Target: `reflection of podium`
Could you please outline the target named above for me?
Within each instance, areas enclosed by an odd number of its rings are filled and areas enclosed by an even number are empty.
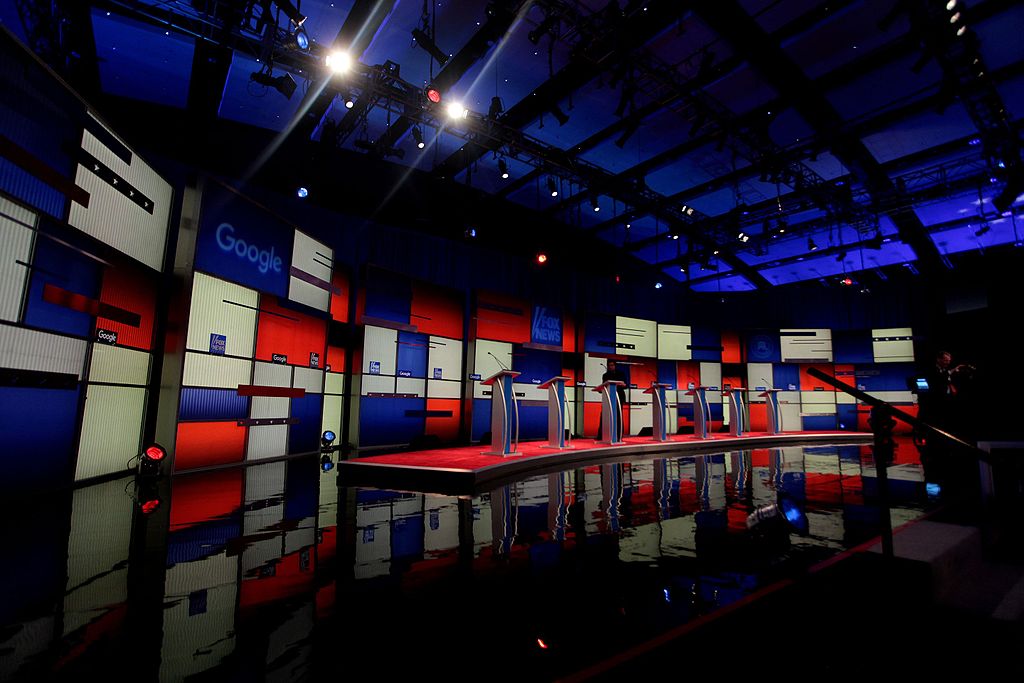
[[[565,382],[571,378],[563,376],[555,376],[539,385],[540,389],[548,388],[548,433],[549,443],[546,447],[561,449],[572,448],[566,445],[565,428],[566,401],[565,390]]]
[[[758,396],[766,398],[767,412],[767,433],[773,435],[782,432],[782,418],[778,395],[781,389],[768,389],[763,393]]]
[[[518,446],[518,406],[513,387],[513,379],[522,373],[508,370],[502,370],[482,381],[483,385],[491,386],[491,440],[492,448],[484,454],[503,455],[514,455]]]
[[[593,390],[602,394],[601,407],[602,432],[599,443],[612,444],[622,443],[622,408],[618,391],[618,386],[624,386],[625,382],[617,380],[607,380]]]
[[[673,385],[654,382],[653,381],[649,389],[644,390],[644,393],[653,394],[653,437],[655,441],[664,441],[668,440],[667,427],[669,420],[668,406],[666,400],[666,390],[672,388]]]
[[[745,397],[747,389],[740,387],[732,387],[722,391],[722,393],[728,396],[730,411],[730,434],[733,436],[740,436],[749,431],[749,417]]]
[[[694,435],[700,439],[707,439],[709,434],[710,414],[710,410],[706,394],[708,387],[702,386],[697,386],[687,392],[687,395],[692,395],[694,398]]]

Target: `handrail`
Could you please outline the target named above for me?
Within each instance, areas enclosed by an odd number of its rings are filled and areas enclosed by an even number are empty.
[[[979,459],[985,462],[991,462],[991,454],[964,440],[932,425],[882,400],[826,374],[814,367],[810,367],[807,371],[809,375],[839,389],[863,402],[875,407],[883,408],[891,412],[892,416],[912,426],[940,436],[960,446],[969,451]]]

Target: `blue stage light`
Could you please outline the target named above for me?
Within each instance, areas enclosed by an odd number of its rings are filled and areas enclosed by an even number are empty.
[[[302,186],[298,188],[296,193],[298,197],[303,199],[307,197],[309,193],[307,187]]]
[[[322,447],[329,447],[337,438],[336,434],[333,431],[327,430],[322,433],[321,442]]]
[[[321,458],[321,463],[320,463],[323,474],[332,470],[334,466],[333,460],[332,460],[330,455],[324,454]]]

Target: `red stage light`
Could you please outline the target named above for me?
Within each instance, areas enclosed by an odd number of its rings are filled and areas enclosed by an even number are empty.
[[[538,253],[536,257],[537,263],[542,264],[546,263],[548,259],[548,257],[545,253],[541,252],[542,253]]]
[[[155,511],[160,505],[160,499],[153,499],[149,500],[141,504],[141,510],[143,514],[149,514]]]
[[[145,449],[144,453],[147,458],[153,461],[161,461],[165,457],[166,453],[164,449],[157,445],[152,445]]]
[[[431,102],[435,103],[440,103],[442,98],[440,91],[434,88],[428,88],[426,92],[427,97]]]
[[[539,637],[537,640],[538,646],[542,649],[548,649],[549,646],[541,639]]]
[[[842,284],[847,286],[852,285],[853,282],[851,278],[848,277],[841,280]]]

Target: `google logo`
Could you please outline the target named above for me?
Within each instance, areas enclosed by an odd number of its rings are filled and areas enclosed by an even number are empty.
[[[246,259],[254,264],[258,264],[259,273],[266,274],[270,269],[277,273],[281,272],[282,258],[276,255],[273,245],[269,250],[261,249],[253,244],[247,244],[244,240],[234,237],[235,229],[230,223],[221,223],[216,230],[216,241],[221,250],[227,253],[233,253],[242,259]]]

